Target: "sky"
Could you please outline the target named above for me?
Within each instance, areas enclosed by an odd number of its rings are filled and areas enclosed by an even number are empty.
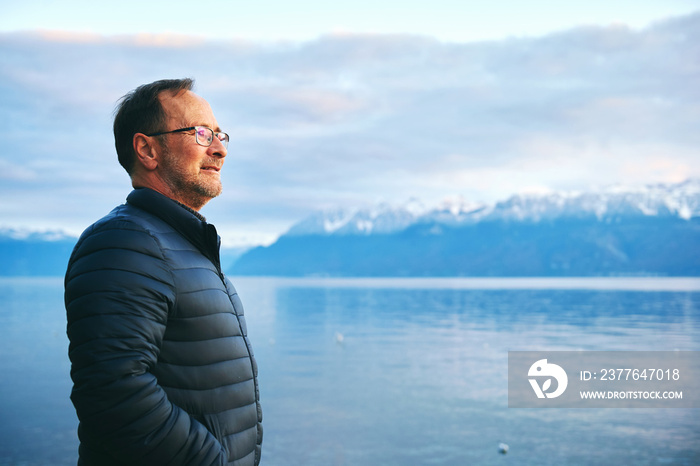
[[[128,177],[116,161],[111,130],[113,108],[120,97],[138,85],[167,77],[193,77],[196,91],[210,102],[219,123],[232,136],[223,172],[224,193],[201,211],[219,230],[226,246],[267,244],[317,208],[365,207],[378,202],[403,203],[415,198],[430,206],[456,196],[472,202],[494,202],[518,193],[582,190],[614,184],[636,185],[677,182],[700,176],[700,85],[700,1],[495,1],[491,2],[451,1],[258,2],[212,1],[199,5],[188,2],[118,2],[50,1],[0,2],[0,144],[0,228],[62,230],[75,235],[121,202],[131,189]]]

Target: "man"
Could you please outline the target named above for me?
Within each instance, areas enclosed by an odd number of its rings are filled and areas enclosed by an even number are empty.
[[[219,238],[215,229],[197,211],[222,191],[220,172],[227,152],[228,134],[222,133],[207,101],[192,92],[192,79],[159,81],[139,87],[121,99],[114,121],[115,144],[120,162],[129,174],[134,188],[126,202],[84,231],[73,251],[65,278],[65,297],[73,388],[71,397],[79,419],[79,465],[258,465],[262,433],[256,365],[248,338],[242,305],[235,290],[221,270],[219,259]]]

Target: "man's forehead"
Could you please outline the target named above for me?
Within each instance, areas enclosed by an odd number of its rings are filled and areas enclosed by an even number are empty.
[[[159,94],[159,99],[167,116],[174,119],[179,120],[183,119],[188,120],[194,118],[200,118],[213,119],[213,114],[210,106],[205,99],[188,90],[184,90],[176,93],[166,91]]]

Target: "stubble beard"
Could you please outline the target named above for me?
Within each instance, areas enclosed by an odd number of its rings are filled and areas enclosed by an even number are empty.
[[[192,208],[198,210],[202,207],[210,200],[220,195],[223,189],[220,179],[216,180],[210,179],[208,175],[203,176],[199,170],[196,174],[191,174],[187,172],[186,166],[179,157],[173,155],[164,143],[164,160],[167,160],[165,168],[168,173],[168,182],[173,192],[179,197],[179,201]]]

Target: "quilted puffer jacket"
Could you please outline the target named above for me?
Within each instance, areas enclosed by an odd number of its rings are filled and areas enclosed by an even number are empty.
[[[219,238],[214,227],[172,200],[150,189],[143,188],[132,191],[125,203],[84,231],[73,252],[65,278],[65,298],[73,388],[71,398],[79,418],[79,465],[219,465],[242,466],[257,465],[260,460],[262,432],[256,365],[248,338],[242,306],[235,289],[221,271],[219,260]]]

